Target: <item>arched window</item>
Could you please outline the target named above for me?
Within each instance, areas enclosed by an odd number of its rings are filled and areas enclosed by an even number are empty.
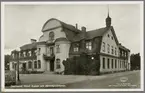
[[[41,62],[42,61],[38,60],[38,68],[41,68]]]
[[[37,66],[37,61],[34,61],[34,67],[36,70]]]
[[[31,69],[32,67],[32,62],[30,60],[28,63],[28,68]]]
[[[60,69],[60,59],[56,59],[56,69]]]
[[[49,40],[54,40],[54,32],[50,32],[49,35]]]
[[[103,58],[103,69],[105,69],[105,58]]]
[[[110,63],[110,59],[108,57],[108,63],[107,61],[108,64],[107,65],[109,70],[110,65],[109,67]]]

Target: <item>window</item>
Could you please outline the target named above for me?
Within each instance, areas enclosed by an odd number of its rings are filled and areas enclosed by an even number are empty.
[[[50,32],[49,35],[49,39],[50,41],[54,40],[54,32]]]
[[[41,48],[38,48],[38,55],[40,55]]]
[[[15,64],[16,63],[12,62],[12,68],[15,69]]]
[[[74,49],[73,47],[74,52],[78,52],[79,50],[79,44],[74,44]]]
[[[107,48],[109,54],[110,52],[110,45],[108,43],[108,50]]]
[[[101,43],[104,45],[102,45],[103,49],[103,52],[105,52],[105,42]]]
[[[107,66],[108,64],[108,68],[109,70],[110,61],[108,57],[108,61],[107,64],[108,62]]]
[[[117,49],[115,47],[115,55],[117,55]]]
[[[42,61],[38,60],[38,68],[41,68],[41,62]]]
[[[60,45],[56,45],[56,53],[60,53]]]
[[[115,68],[117,68],[117,60],[115,58]]]
[[[33,55],[32,54],[30,50],[28,53],[29,53],[29,56]]]
[[[60,69],[60,59],[56,59],[56,69]]]
[[[113,41],[113,36],[111,37],[112,39]]]
[[[114,54],[114,50],[112,45],[112,54]]]
[[[74,47],[74,52],[78,52],[78,47]]]
[[[108,36],[109,37],[110,37],[109,33]]]
[[[105,58],[103,58],[103,69],[105,69]]]
[[[23,52],[24,57],[26,57],[26,52]]]
[[[120,68],[122,68],[122,61],[120,59]]]
[[[86,43],[86,49],[91,50],[92,49],[92,45],[91,41],[87,42]]]
[[[34,68],[37,68],[37,61],[34,61]]]
[[[30,60],[28,63],[28,67],[29,69],[32,68],[32,62]]]
[[[113,58],[112,61],[112,67],[113,69],[114,62]]]

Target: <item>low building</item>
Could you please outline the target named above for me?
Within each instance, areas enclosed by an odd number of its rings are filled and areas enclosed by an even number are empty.
[[[81,52],[85,49],[88,55],[94,55],[97,53],[99,58],[100,64],[100,72],[105,73],[103,72],[121,71],[130,70],[130,50],[121,45],[118,40],[114,29],[112,25],[111,27],[111,19],[108,13],[108,16],[105,21],[106,21],[106,25],[105,27],[89,31],[86,30],[86,27],[82,27],[81,30],[76,27],[69,24],[67,24],[59,20],[54,18],[50,19],[46,22],[42,28],[42,33],[43,33],[40,37],[38,43],[36,40],[32,39],[30,44],[27,44],[20,47],[20,51],[12,51],[11,56],[12,54],[12,58],[10,64],[10,70],[14,70],[15,66],[18,62],[19,59],[19,66],[20,70],[34,71],[43,72],[63,72],[64,70],[64,66],[62,63],[62,61],[74,56],[79,56]]]

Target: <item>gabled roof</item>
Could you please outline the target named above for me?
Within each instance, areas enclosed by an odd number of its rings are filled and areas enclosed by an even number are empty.
[[[37,45],[41,44],[45,44],[47,42],[38,42],[34,43],[26,44],[20,47],[21,50],[26,50],[30,49],[37,48]]]

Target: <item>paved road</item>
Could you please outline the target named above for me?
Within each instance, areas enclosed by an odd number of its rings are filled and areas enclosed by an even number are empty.
[[[39,88],[41,88],[38,86],[37,88],[37,85],[64,85],[66,86],[60,88],[71,89],[69,88],[74,89],[72,88],[79,89],[89,89],[93,88],[97,89],[106,88],[138,88],[140,87],[140,71],[128,71],[126,72],[121,72],[109,74],[106,74],[98,76],[92,76],[74,75],[57,75],[51,74],[53,75],[47,74],[33,74],[21,75],[20,77],[21,81],[21,85],[19,86],[24,85],[22,86],[26,85],[25,89],[26,88],[33,88],[28,86],[30,85],[36,85],[36,87],[34,86],[32,87],[36,89]],[[40,87],[42,88],[48,88],[48,87]],[[15,88],[19,88],[17,87],[12,87]],[[25,88],[23,87],[18,87],[21,88]],[[49,88],[53,88],[54,87],[50,87]],[[59,88],[58,86],[57,88]]]
[[[98,80],[88,80],[81,82],[73,83],[65,85],[68,87],[66,88],[73,88],[78,89],[76,88],[80,89],[79,88],[83,89],[83,88],[87,89],[88,87],[88,89],[93,88],[98,88],[96,89],[100,88],[99,89],[105,88],[109,89],[108,88],[110,89],[111,88],[115,89],[114,88],[118,89],[121,88],[140,88],[140,75],[139,71],[133,71],[135,72],[131,73],[126,74],[126,73],[123,75],[124,74],[120,75],[113,76],[107,75],[109,76]]]

